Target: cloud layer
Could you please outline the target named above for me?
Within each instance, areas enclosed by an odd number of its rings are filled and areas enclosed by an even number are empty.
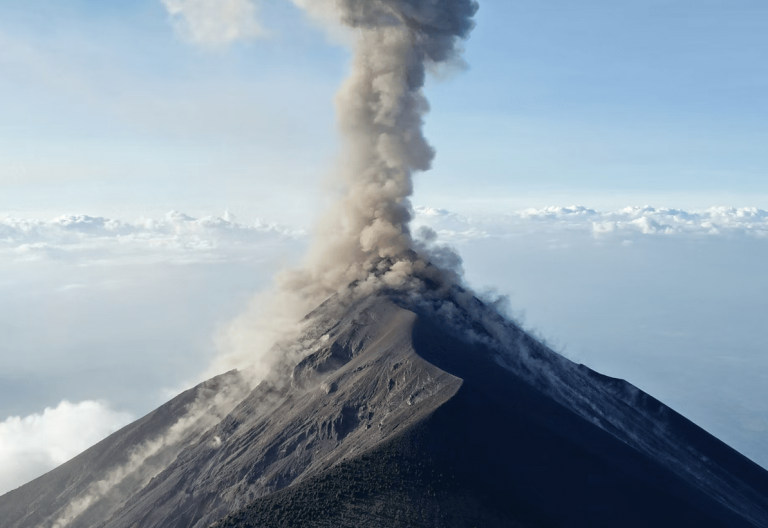
[[[0,423],[0,494],[7,492],[48,471],[65,462],[134,419],[130,414],[113,410],[107,404],[97,401],[83,401],[75,404],[65,400],[53,408],[47,408],[41,413],[32,414],[24,417],[10,416]]]
[[[265,245],[304,238],[304,231],[256,220],[249,224],[240,223],[228,213],[222,217],[210,216],[195,218],[176,211],[172,211],[160,218],[143,218],[133,221],[128,221],[84,215],[65,215],[45,221],[12,217],[0,218],[0,255],[16,260],[31,260],[76,258],[81,264],[102,262],[109,256],[121,259],[123,263],[132,259],[150,261],[154,259],[178,263],[237,259],[246,257]]]
[[[120,258],[123,263],[132,260],[174,262],[178,263],[228,261],[252,257],[278,244],[306,243],[308,229],[280,225],[257,219],[249,223],[240,222],[233,215],[194,217],[174,210],[161,217],[126,220],[84,215],[64,215],[48,220],[28,219],[8,216],[0,217],[0,256],[18,261],[53,259],[76,259],[80,264],[106,262],[111,257]],[[456,243],[493,237],[511,237],[535,233],[590,234],[594,239],[620,242],[646,236],[745,237],[756,239],[768,239],[768,211],[757,208],[714,207],[698,211],[634,206],[612,211],[600,211],[582,206],[556,206],[523,209],[496,215],[467,215],[427,206],[416,206],[414,210],[414,233],[423,225],[435,230],[441,242]]]
[[[503,237],[535,232],[587,232],[598,238],[624,240],[646,235],[693,236],[745,236],[768,239],[768,211],[756,208],[712,207],[704,210],[688,211],[677,209],[632,206],[613,211],[600,211],[582,206],[554,206],[516,210],[504,215],[482,216],[468,216],[426,206],[416,207],[416,225],[426,225],[436,230],[442,239],[457,241],[498,236]]]

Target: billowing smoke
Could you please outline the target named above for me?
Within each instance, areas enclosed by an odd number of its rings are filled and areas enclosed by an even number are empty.
[[[428,66],[458,60],[460,40],[467,37],[473,26],[472,18],[479,6],[472,0],[293,0],[312,14],[327,17],[333,12],[342,23],[357,31],[351,75],[338,93],[336,102],[340,129],[344,138],[343,154],[337,170],[345,188],[341,201],[323,221],[305,269],[282,276],[282,288],[299,293],[315,304],[332,294],[345,291],[351,283],[362,294],[382,288],[417,291],[453,282],[452,274],[429,265],[422,246],[415,244],[408,226],[412,214],[408,197],[412,194],[414,172],[429,170],[435,152],[423,136],[423,119],[429,108],[423,89]]]

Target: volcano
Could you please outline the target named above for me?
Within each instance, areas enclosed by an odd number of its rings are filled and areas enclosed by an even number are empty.
[[[649,395],[622,380],[607,377],[558,355],[468,293],[458,290],[438,303],[385,291],[346,302],[332,298],[309,315],[307,329],[297,339],[306,350],[300,361],[282,365],[251,391],[236,370],[216,377],[182,394],[58,468],[0,498],[0,524],[3,528],[62,527],[327,527],[768,527],[768,472]],[[168,433],[184,419],[192,425],[169,437]]]

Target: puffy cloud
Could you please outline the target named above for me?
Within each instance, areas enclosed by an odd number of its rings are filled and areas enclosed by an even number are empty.
[[[133,420],[130,414],[113,410],[104,402],[86,400],[78,403],[63,401],[54,408],[48,407],[41,413],[32,414],[24,417],[10,416],[0,423],[0,494],[7,492],[37,477],[63,463]]]
[[[470,239],[481,239],[490,235],[486,229],[488,218],[474,218],[457,214],[443,209],[439,209],[426,206],[418,206],[414,208],[415,215],[411,225],[417,234],[421,227],[428,227],[436,232],[440,239],[444,241],[457,242]]]
[[[557,206],[550,206],[542,208],[529,208],[519,212],[518,215],[524,218],[536,218],[559,219],[567,218],[571,219],[579,217],[591,217],[599,214],[595,210],[587,208],[583,206],[571,206],[567,207]]]
[[[171,17],[177,34],[182,38],[190,42],[209,48],[221,48],[239,40],[249,40],[264,36],[265,32],[258,19],[258,6],[254,0],[161,0]]]
[[[616,231],[652,235],[746,235],[760,237],[768,237],[768,211],[755,208],[714,207],[699,211],[687,211],[665,208],[646,207],[627,207],[616,212],[604,213],[599,215],[607,221],[613,222],[616,227]]]

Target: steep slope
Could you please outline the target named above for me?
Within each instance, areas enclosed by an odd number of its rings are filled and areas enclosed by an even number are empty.
[[[211,379],[181,394],[144,417],[126,426],[61,466],[30,482],[0,497],[0,528],[51,526],[59,516],[79,498],[91,496],[96,484],[111,479],[114,483],[114,489],[94,504],[90,511],[83,511],[78,520],[79,526],[89,526],[99,521],[112,509],[119,505],[122,497],[151,478],[158,467],[162,467],[174,459],[189,440],[217,422],[215,404],[216,396],[244,389],[244,384],[235,371]],[[176,424],[179,435],[173,442],[162,442]],[[178,427],[180,417],[191,417],[192,421],[182,428]],[[145,456],[142,464],[130,464],[137,453]],[[115,473],[116,468],[133,469],[120,474]]]
[[[489,526],[671,526],[768,526],[768,473],[667,407],[623,381],[605,377],[560,358],[512,326],[507,328],[511,342],[517,339],[516,354],[495,350],[478,340],[471,344],[459,339],[427,313],[422,313],[412,331],[414,350],[425,360],[464,381],[457,394],[424,420],[395,439],[314,478],[254,502],[216,523],[215,528],[251,526]],[[500,362],[517,365],[514,369],[498,367]]]
[[[422,419],[449,399],[459,388],[461,381],[431,365],[414,353],[411,337],[415,314],[386,301],[360,303],[352,308],[321,337],[319,349],[305,358],[290,372],[289,383],[281,384],[277,381],[263,383],[238,405],[226,419],[205,434],[197,445],[186,450],[163,472],[101,526],[113,528],[126,526],[159,527],[205,526],[255,498],[268,495],[293,483],[321,473],[341,461],[353,458]]]
[[[768,473],[653,398],[625,382],[603,376],[560,357],[466,293],[457,291],[451,299],[431,302],[391,294],[370,296],[346,306],[334,299],[319,307],[300,341],[307,351],[298,365],[287,365],[252,391],[244,392],[236,374],[215,378],[109,438],[58,469],[0,498],[0,526],[145,527],[337,526],[373,527],[396,526],[689,526],[768,527]],[[193,423],[135,471],[73,515],[64,516],[99,480],[127,463],[126,447],[144,446],[150,438],[166,437],[179,417]]]

